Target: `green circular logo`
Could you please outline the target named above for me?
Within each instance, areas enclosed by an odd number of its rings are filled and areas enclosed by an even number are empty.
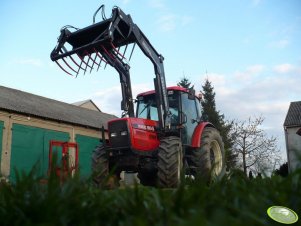
[[[267,213],[269,217],[276,221],[280,223],[287,224],[292,224],[298,221],[298,215],[292,210],[286,207],[280,206],[273,206],[269,208],[268,207]]]

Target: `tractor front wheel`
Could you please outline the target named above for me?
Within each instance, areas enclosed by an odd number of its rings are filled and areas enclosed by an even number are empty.
[[[118,181],[120,178],[120,172],[118,171],[115,173],[110,172],[110,164],[111,166],[108,155],[104,146],[99,144],[93,152],[92,157],[92,180],[95,186],[99,188],[107,188],[109,189],[118,186]]]
[[[93,175],[92,173],[92,178],[94,185],[98,187],[102,187],[107,179],[109,175],[109,162],[107,154],[105,149],[104,146],[100,145],[98,145],[92,154],[92,169]]]
[[[158,159],[157,168],[158,186],[162,188],[175,188],[180,184],[182,168],[183,168],[183,161],[182,144],[180,138],[174,136],[170,136],[162,139],[158,149]]]

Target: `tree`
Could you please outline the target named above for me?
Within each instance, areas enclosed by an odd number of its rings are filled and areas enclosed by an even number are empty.
[[[253,175],[252,171],[249,171],[249,179],[253,179],[254,178]]]
[[[233,149],[235,153],[239,156],[241,160],[241,164],[244,172],[247,176],[247,171],[252,169],[253,172],[266,172],[270,170],[272,171],[279,162],[280,160],[280,151],[277,147],[277,139],[274,137],[268,137],[267,135],[261,127],[264,120],[265,119],[261,116],[253,118],[249,117],[248,121],[238,122],[234,122],[231,131],[232,135],[235,139],[232,141],[234,142]]]
[[[178,84],[176,85],[184,88],[188,88],[189,89],[194,87],[195,86],[191,85],[191,83],[187,77],[183,76],[180,81],[181,82],[176,83]]]
[[[278,175],[283,177],[287,177],[288,175],[288,162],[287,162],[283,164],[278,168],[280,169],[276,169],[274,172],[275,175]]]
[[[202,118],[204,121],[208,121],[210,122],[219,130],[224,142],[225,149],[226,153],[227,169],[232,168],[235,166],[236,160],[236,155],[231,151],[233,144],[233,137],[231,137],[230,131],[232,127],[233,121],[226,121],[225,118],[224,114],[222,114],[216,109],[215,96],[214,88],[211,83],[208,79],[206,79],[204,85],[202,86],[203,100],[201,103],[202,107]]]

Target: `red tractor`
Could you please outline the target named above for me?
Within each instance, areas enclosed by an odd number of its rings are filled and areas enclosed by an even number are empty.
[[[61,34],[58,39],[58,43],[51,54],[51,58],[69,75],[72,70],[76,75],[81,71],[91,70],[100,67],[102,62],[108,64],[116,69],[120,77],[122,96],[121,108],[123,112],[122,117],[108,122],[108,129],[109,139],[105,142],[104,129],[102,138],[103,143],[98,146],[92,155],[93,180],[97,186],[104,186],[109,175],[114,174],[119,177],[121,171],[132,172],[137,172],[141,184],[169,188],[178,186],[181,180],[181,175],[189,175],[195,177],[201,176],[207,180],[217,177],[221,177],[225,172],[225,156],[223,142],[219,133],[211,123],[203,121],[200,108],[200,100],[195,94],[195,90],[178,87],[166,87],[163,63],[164,58],[155,49],[140,29],[132,20],[130,15],[126,15],[120,8],[114,6],[111,18],[107,19],[103,13],[103,21],[91,25],[82,29],[67,26],[61,29]],[[154,84],[154,90],[139,94],[136,99],[133,99],[129,72],[130,68],[125,53],[129,45],[133,45],[130,58],[136,44],[153,64],[155,73]],[[97,13],[100,9],[105,10],[103,5],[94,13],[94,21]],[[59,60],[65,63],[69,69],[64,68],[59,62]],[[133,106],[137,103],[136,114]],[[72,33],[70,29],[76,29]]]

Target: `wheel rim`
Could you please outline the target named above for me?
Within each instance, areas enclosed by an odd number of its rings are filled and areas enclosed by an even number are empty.
[[[215,140],[211,142],[210,151],[210,160],[212,169],[212,173],[215,175],[219,175],[221,173],[222,169],[222,154],[221,149],[219,143]]]

